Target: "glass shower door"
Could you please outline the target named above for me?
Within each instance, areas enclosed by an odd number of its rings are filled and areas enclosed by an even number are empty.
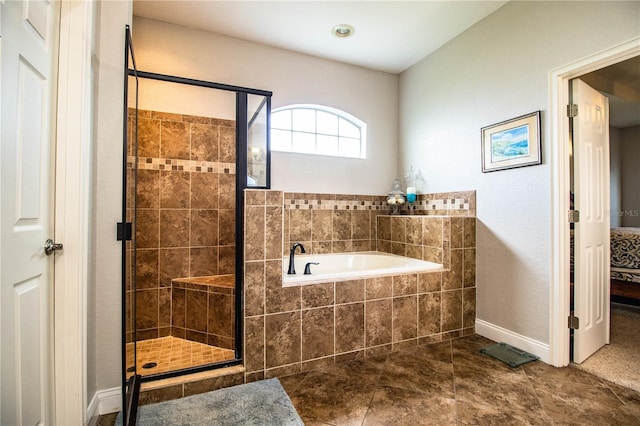
[[[138,128],[137,104],[138,100],[138,80],[129,27],[127,25],[126,30],[124,78],[125,82],[123,121],[124,132],[123,137],[123,197],[122,222],[118,224],[118,240],[123,241],[122,254],[122,296],[122,361],[123,365],[122,378],[122,394],[123,398],[122,425],[136,425],[138,399],[140,388],[141,376],[136,374],[135,341],[135,307],[136,269],[135,248],[136,238],[135,234],[136,180]],[[130,73],[129,65],[130,61],[133,67]],[[135,107],[128,109],[131,104]]]
[[[249,94],[247,96],[248,127],[247,136],[247,187],[268,188],[270,181],[270,163],[269,134],[270,104],[271,98],[268,96]]]

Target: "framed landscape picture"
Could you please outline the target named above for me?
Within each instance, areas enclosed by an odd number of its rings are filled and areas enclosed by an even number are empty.
[[[482,149],[482,173],[532,165],[541,164],[540,110],[526,115],[485,127],[481,129]]]

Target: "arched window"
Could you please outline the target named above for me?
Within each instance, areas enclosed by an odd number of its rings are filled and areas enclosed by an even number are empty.
[[[355,158],[366,158],[366,124],[352,115],[338,109],[317,105],[291,105],[273,110],[271,116],[271,150],[287,152]]]

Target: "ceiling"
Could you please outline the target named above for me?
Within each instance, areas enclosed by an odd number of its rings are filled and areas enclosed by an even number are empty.
[[[399,74],[508,2],[506,1],[462,0],[433,1],[252,1],[132,0],[134,15],[215,33],[385,72]],[[640,125],[640,56],[580,77],[586,82],[608,96],[610,101],[610,121],[613,126],[621,128]],[[348,24],[356,28],[352,37],[340,39],[332,34],[332,28],[338,24]]]
[[[245,1],[133,0],[134,15],[225,35],[267,45],[395,74],[399,74],[508,2],[506,1],[285,1]],[[349,24],[356,29],[350,38],[338,38],[332,34],[332,28],[339,24]]]

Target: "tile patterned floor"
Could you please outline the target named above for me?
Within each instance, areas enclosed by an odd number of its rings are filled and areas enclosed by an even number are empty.
[[[538,361],[513,369],[501,362],[479,353],[478,349],[494,342],[476,335],[470,337],[400,352],[377,358],[355,361],[280,379],[306,425],[402,425],[428,424],[443,425],[470,424],[551,424],[640,425],[640,394],[604,381],[572,367],[555,368]]]
[[[144,376],[192,367],[210,364],[234,359],[235,355],[234,351],[170,336],[160,338],[145,340],[137,342],[137,357],[138,373]],[[127,344],[127,359],[133,359],[134,344]],[[142,368],[143,365],[152,362],[158,363],[156,367],[150,368]]]
[[[640,425],[640,393],[615,385],[572,367],[556,368],[537,361],[512,369],[500,361],[479,353],[478,349],[494,342],[476,335],[461,339],[425,346],[383,356],[350,362],[281,378],[281,382],[306,425],[407,425],[430,424],[436,425],[491,424],[521,425],[525,424],[556,425],[580,424],[585,425]],[[115,415],[100,418],[99,426],[111,425]]]

